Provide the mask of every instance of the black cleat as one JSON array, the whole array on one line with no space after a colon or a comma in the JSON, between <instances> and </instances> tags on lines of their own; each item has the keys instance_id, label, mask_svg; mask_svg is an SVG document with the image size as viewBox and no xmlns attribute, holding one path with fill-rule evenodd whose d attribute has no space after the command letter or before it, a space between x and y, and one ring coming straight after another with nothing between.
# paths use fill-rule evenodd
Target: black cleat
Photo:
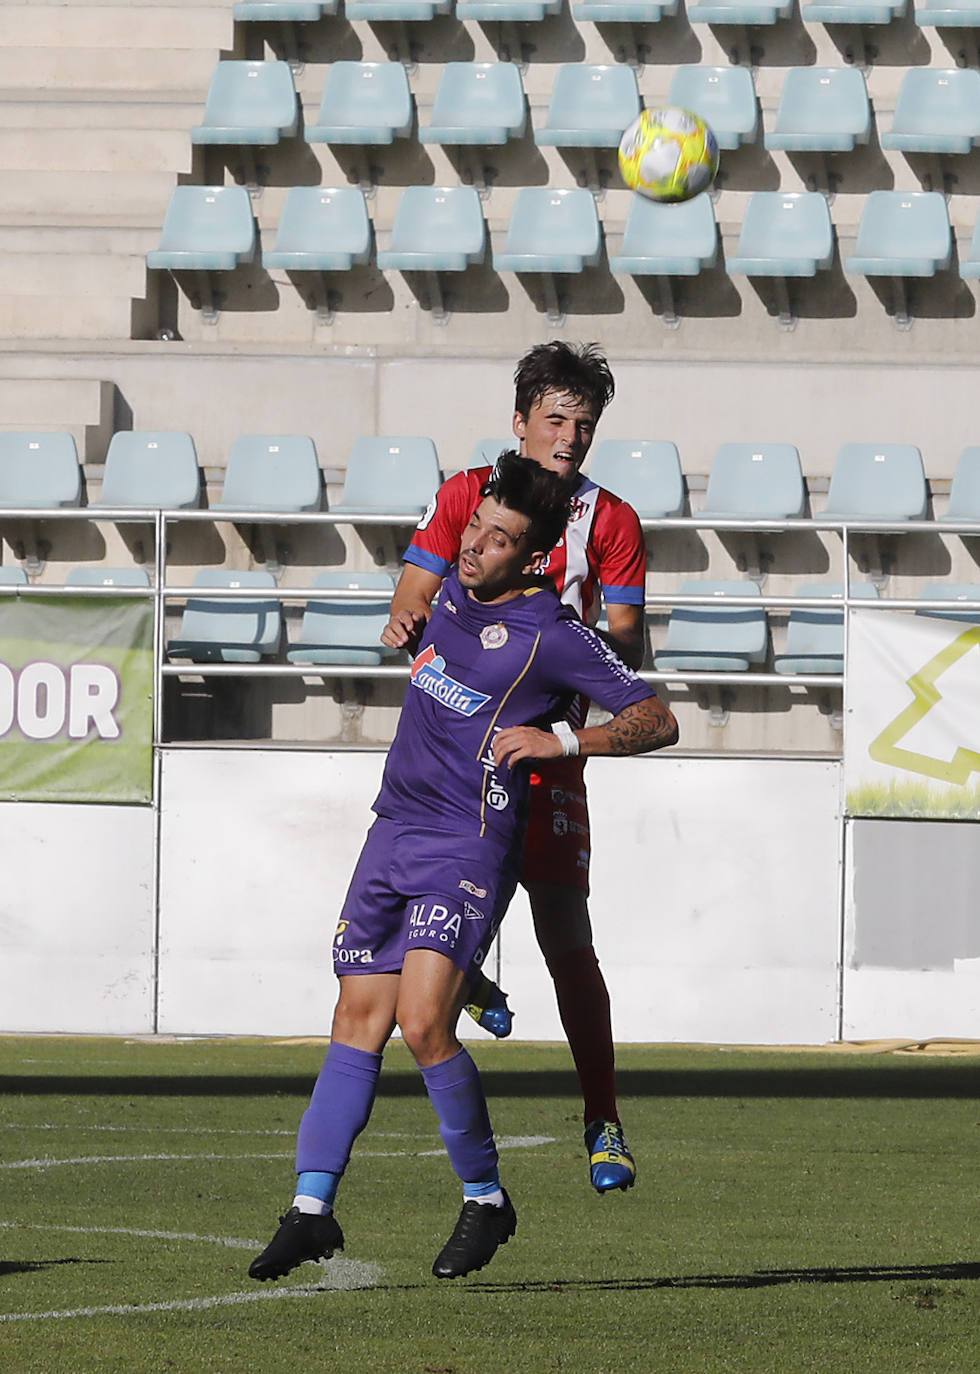
<instances>
[{"instance_id":1,"label":"black cleat","mask_svg":"<svg viewBox=\"0 0 980 1374\"><path fill-rule=\"evenodd\" d=\"M455 1278L483 1268L492 1258L499 1246L506 1243L516 1230L517 1219L515 1210L505 1190L503 1206L497 1207L472 1200L465 1201L453 1232L433 1264L432 1272L436 1278Z\"/></svg>"},{"instance_id":2,"label":"black cleat","mask_svg":"<svg viewBox=\"0 0 980 1374\"><path fill-rule=\"evenodd\" d=\"M330 1258L336 1250L344 1250L343 1234L332 1213L318 1215L300 1212L294 1205L280 1219L279 1229L264 1251L253 1260L248 1271L249 1277L261 1281L279 1279L303 1262Z\"/></svg>"}]
</instances>

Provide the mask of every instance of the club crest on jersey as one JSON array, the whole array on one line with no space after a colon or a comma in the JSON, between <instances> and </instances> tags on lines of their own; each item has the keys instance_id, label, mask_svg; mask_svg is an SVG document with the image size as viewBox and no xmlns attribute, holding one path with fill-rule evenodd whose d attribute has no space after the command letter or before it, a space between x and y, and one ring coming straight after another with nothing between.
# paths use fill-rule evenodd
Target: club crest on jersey
<instances>
[{"instance_id":1,"label":"club crest on jersey","mask_svg":"<svg viewBox=\"0 0 980 1374\"><path fill-rule=\"evenodd\" d=\"M478 886L465 879L461 879L458 885L460 889L477 898L485 898L487 895L487 889Z\"/></svg>"},{"instance_id":2,"label":"club crest on jersey","mask_svg":"<svg viewBox=\"0 0 980 1374\"><path fill-rule=\"evenodd\" d=\"M453 711L468 717L472 716L490 699L489 695L479 692L456 680L445 672L446 662L431 644L414 659L411 671L411 684Z\"/></svg>"},{"instance_id":3,"label":"club crest on jersey","mask_svg":"<svg viewBox=\"0 0 980 1374\"><path fill-rule=\"evenodd\" d=\"M491 650L503 647L508 641L509 633L506 627L501 623L485 626L480 633L480 642L484 649Z\"/></svg>"}]
</instances>

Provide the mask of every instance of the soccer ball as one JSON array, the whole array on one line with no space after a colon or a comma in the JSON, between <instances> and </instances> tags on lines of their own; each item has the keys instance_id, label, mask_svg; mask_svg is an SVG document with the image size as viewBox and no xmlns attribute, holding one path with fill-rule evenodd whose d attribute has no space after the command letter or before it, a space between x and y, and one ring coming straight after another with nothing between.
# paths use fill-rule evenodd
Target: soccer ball
<instances>
[{"instance_id":1,"label":"soccer ball","mask_svg":"<svg viewBox=\"0 0 980 1374\"><path fill-rule=\"evenodd\" d=\"M619 147L619 163L624 181L633 190L657 201L674 202L690 199L710 186L718 170L719 157L717 141L707 124L697 115L676 107L645 109L624 132Z\"/></svg>"}]
</instances>

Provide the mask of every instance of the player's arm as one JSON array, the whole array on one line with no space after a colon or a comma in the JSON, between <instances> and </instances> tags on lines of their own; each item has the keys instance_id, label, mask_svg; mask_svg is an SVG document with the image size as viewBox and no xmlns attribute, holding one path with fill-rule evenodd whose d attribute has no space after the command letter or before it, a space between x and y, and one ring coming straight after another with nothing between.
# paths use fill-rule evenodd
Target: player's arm
<instances>
[{"instance_id":1,"label":"player's arm","mask_svg":"<svg viewBox=\"0 0 980 1374\"><path fill-rule=\"evenodd\" d=\"M624 708L604 724L571 732L578 743L578 754L582 756L624 756L650 752L675 744L678 738L677 722L669 707L657 696L651 695ZM502 729L494 739L493 747L496 764L511 768L520 761L561 757L566 753L561 735L529 726Z\"/></svg>"},{"instance_id":2,"label":"player's arm","mask_svg":"<svg viewBox=\"0 0 980 1374\"><path fill-rule=\"evenodd\" d=\"M414 652L432 612L432 603L442 584L442 576L412 563L406 563L403 568L392 601L388 622L381 635L381 642L392 648L406 648Z\"/></svg>"},{"instance_id":3,"label":"player's arm","mask_svg":"<svg viewBox=\"0 0 980 1374\"><path fill-rule=\"evenodd\" d=\"M645 595L646 549L642 528L634 509L623 501L614 506L603 508L595 535L595 545L599 560L599 572L609 631L596 631L630 669L638 670L642 665L645 652Z\"/></svg>"},{"instance_id":4,"label":"player's arm","mask_svg":"<svg viewBox=\"0 0 980 1374\"><path fill-rule=\"evenodd\" d=\"M607 603L606 608L609 631L595 630L600 636L631 669L638 670L642 665L645 653L645 614L643 605L616 603Z\"/></svg>"}]
</instances>

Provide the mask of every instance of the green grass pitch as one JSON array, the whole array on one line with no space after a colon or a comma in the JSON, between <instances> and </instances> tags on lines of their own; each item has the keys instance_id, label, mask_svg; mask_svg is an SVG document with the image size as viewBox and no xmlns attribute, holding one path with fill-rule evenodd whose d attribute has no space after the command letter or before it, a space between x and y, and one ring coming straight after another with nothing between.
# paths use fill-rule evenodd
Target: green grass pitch
<instances>
[{"instance_id":1,"label":"green grass pitch","mask_svg":"<svg viewBox=\"0 0 980 1374\"><path fill-rule=\"evenodd\" d=\"M441 1283L428 1271L458 1212L459 1194L418 1076L401 1045L389 1048L375 1115L359 1143L337 1202L348 1250L324 1266L305 1265L277 1285L251 1283L244 1272L291 1198L293 1135L323 1053L322 1045L250 1040L168 1042L12 1037L0 1039L0 1362L4 1374L179 1371L370 1374L680 1374L725 1371L964 1374L980 1369L980 1244L976 1202L980 1131L980 1057L627 1046L619 1055L623 1117L640 1170L634 1191L600 1198L588 1188L576 1083L565 1047L487 1043L475 1047L502 1147L502 1175L519 1211L518 1233L482 1273Z\"/></svg>"}]
</instances>

